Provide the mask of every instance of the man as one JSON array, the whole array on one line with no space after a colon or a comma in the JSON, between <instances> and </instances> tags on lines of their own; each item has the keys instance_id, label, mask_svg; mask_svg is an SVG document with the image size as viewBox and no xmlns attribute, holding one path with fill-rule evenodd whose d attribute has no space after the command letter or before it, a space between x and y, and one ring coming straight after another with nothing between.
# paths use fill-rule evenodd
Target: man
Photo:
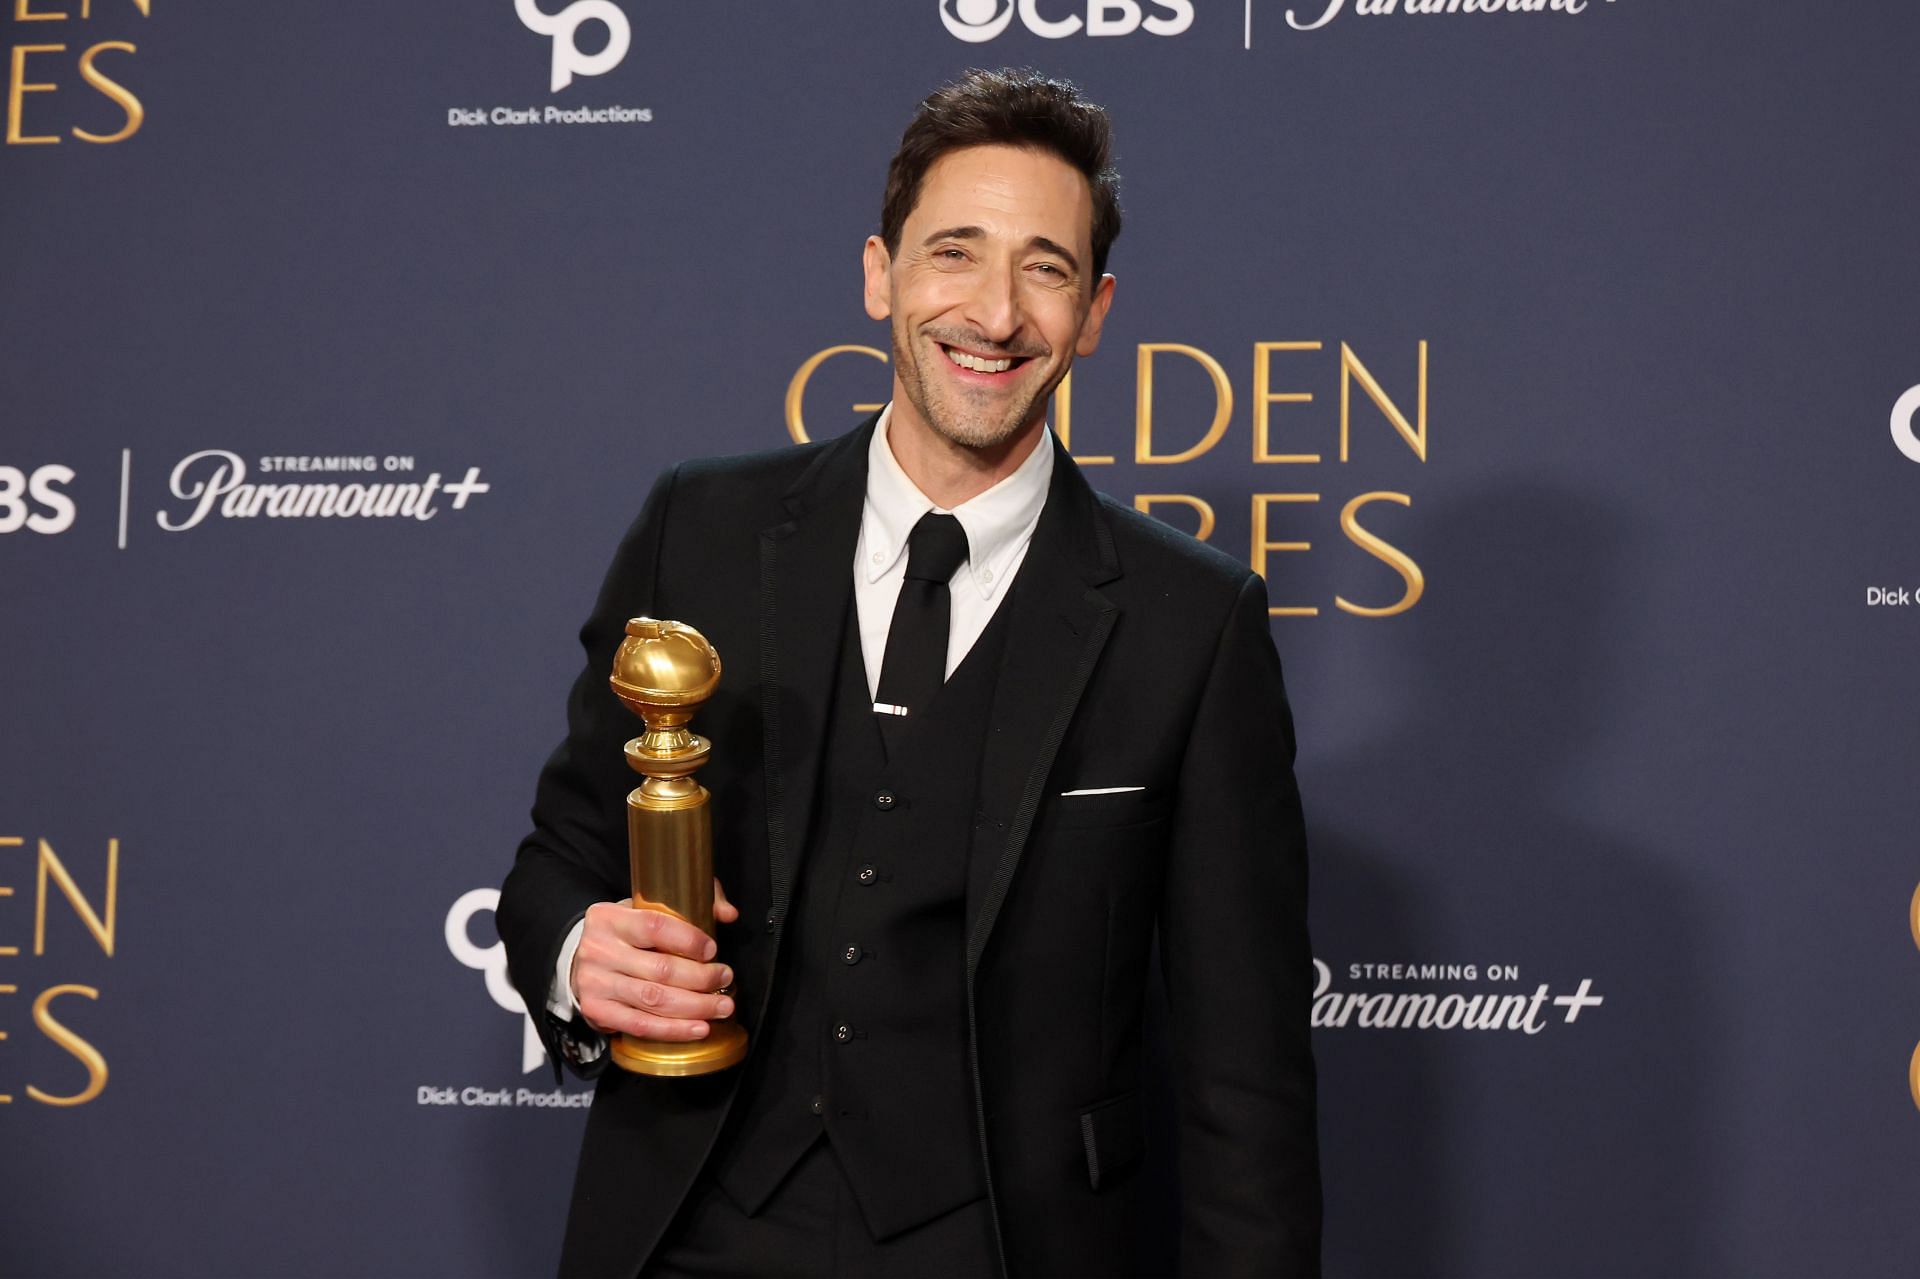
<instances>
[{"instance_id":1,"label":"man","mask_svg":"<svg viewBox=\"0 0 1920 1279\"><path fill-rule=\"evenodd\" d=\"M923 102L891 164L879 233L864 246L865 306L892 329L893 401L877 418L837 441L681 467L661 478L619 550L582 638L588 657L497 915L515 979L556 1057L596 1071L608 1032L691 1040L731 1016L753 1036L745 1065L703 1078L657 1079L604 1070L588 1120L562 1259L567 1274L1113 1274L1142 1265L1141 1025L1149 956L1157 933L1167 990L1179 1129L1180 1233L1180 1267L1191 1274L1316 1272L1320 1206L1308 1002L1304 843L1288 712L1261 581L1225 556L1092 492L1045 426L1049 397L1075 359L1095 351L1115 286L1104 265L1120 222L1105 111L1032 73L974 72ZM712 790L718 943L668 915L630 908L622 797L634 782L620 748L639 728L606 685L626 619L643 614L689 622L715 643L726 672L696 724L716 745L700 779Z\"/></svg>"}]
</instances>

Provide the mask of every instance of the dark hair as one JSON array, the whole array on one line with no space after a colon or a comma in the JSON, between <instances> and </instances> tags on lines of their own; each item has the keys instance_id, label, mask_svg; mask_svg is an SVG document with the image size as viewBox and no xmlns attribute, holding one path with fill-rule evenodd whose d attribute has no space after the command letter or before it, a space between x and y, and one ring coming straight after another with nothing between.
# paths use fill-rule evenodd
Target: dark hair
<instances>
[{"instance_id":1,"label":"dark hair","mask_svg":"<svg viewBox=\"0 0 1920 1279\"><path fill-rule=\"evenodd\" d=\"M1091 188L1093 281L1104 272L1110 247L1121 230L1117 172L1111 165L1112 128L1105 108L1082 98L1074 84L1021 69L973 70L928 96L917 109L890 164L882 208L881 236L890 254L897 255L904 223L918 201L926 173L942 155L967 147L997 144L1031 148L1053 153L1084 175Z\"/></svg>"}]
</instances>

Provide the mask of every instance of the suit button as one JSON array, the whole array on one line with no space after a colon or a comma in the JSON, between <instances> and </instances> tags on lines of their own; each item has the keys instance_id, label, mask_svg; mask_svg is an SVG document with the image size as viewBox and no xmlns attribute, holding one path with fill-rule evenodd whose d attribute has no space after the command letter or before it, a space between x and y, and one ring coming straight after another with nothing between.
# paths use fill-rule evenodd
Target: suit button
<instances>
[{"instance_id":1,"label":"suit button","mask_svg":"<svg viewBox=\"0 0 1920 1279\"><path fill-rule=\"evenodd\" d=\"M896 804L896 797L890 789L881 789L874 794L873 801L875 807L883 811L890 811Z\"/></svg>"},{"instance_id":2,"label":"suit button","mask_svg":"<svg viewBox=\"0 0 1920 1279\"><path fill-rule=\"evenodd\" d=\"M767 913L765 919L766 932L770 934L775 932L777 928L779 917L779 911L770 909Z\"/></svg>"},{"instance_id":3,"label":"suit button","mask_svg":"<svg viewBox=\"0 0 1920 1279\"><path fill-rule=\"evenodd\" d=\"M809 1107L812 1114L817 1115L821 1115L825 1114L826 1104L824 1097L820 1095L814 1095L811 1099Z\"/></svg>"},{"instance_id":4,"label":"suit button","mask_svg":"<svg viewBox=\"0 0 1920 1279\"><path fill-rule=\"evenodd\" d=\"M863 885L871 885L877 877L877 869L871 865L862 865L857 872L857 881Z\"/></svg>"},{"instance_id":5,"label":"suit button","mask_svg":"<svg viewBox=\"0 0 1920 1279\"><path fill-rule=\"evenodd\" d=\"M850 1042L854 1034L853 1029L849 1024L841 1023L833 1029L833 1036L837 1042L844 1043Z\"/></svg>"},{"instance_id":6,"label":"suit button","mask_svg":"<svg viewBox=\"0 0 1920 1279\"><path fill-rule=\"evenodd\" d=\"M850 966L859 963L862 956L861 948L857 945L849 945L842 951L840 956L843 962Z\"/></svg>"}]
</instances>

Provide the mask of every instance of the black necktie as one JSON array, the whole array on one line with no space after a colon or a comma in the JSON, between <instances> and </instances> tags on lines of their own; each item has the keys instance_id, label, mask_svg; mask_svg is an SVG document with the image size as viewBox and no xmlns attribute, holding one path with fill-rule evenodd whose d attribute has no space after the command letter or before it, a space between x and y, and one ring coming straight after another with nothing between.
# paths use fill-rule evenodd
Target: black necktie
<instances>
[{"instance_id":1,"label":"black necktie","mask_svg":"<svg viewBox=\"0 0 1920 1279\"><path fill-rule=\"evenodd\" d=\"M908 539L908 563L888 634L875 707L890 748L910 718L922 715L944 683L950 619L949 580L969 555L965 531L953 515L928 512L917 522Z\"/></svg>"}]
</instances>

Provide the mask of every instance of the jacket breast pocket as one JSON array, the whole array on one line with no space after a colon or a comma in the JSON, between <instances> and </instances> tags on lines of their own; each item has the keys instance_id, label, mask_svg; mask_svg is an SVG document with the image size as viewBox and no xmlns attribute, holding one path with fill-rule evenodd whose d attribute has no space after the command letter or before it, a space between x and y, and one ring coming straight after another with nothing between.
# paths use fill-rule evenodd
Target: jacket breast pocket
<instances>
[{"instance_id":1,"label":"jacket breast pocket","mask_svg":"<svg viewBox=\"0 0 1920 1279\"><path fill-rule=\"evenodd\" d=\"M1170 808L1170 799L1164 792L1149 787L1100 793L1056 794L1050 799L1042 820L1048 828L1073 829L1146 825L1166 819Z\"/></svg>"},{"instance_id":2,"label":"jacket breast pocket","mask_svg":"<svg viewBox=\"0 0 1920 1279\"><path fill-rule=\"evenodd\" d=\"M1081 1114L1080 1124L1090 1186L1096 1192L1119 1181L1144 1156L1145 1136L1139 1094L1135 1092L1101 1104Z\"/></svg>"}]
</instances>

